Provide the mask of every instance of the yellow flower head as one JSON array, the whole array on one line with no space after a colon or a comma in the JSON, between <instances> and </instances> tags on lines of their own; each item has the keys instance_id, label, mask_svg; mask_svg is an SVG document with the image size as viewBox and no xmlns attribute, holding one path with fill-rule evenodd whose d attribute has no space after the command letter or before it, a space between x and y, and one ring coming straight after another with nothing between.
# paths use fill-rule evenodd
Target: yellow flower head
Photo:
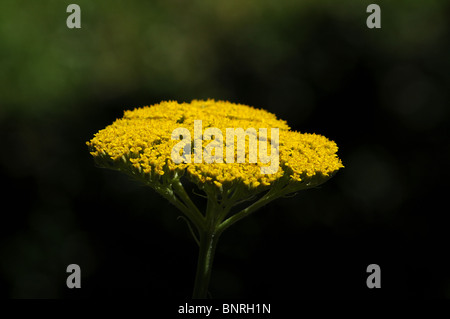
<instances>
[{"instance_id":1,"label":"yellow flower head","mask_svg":"<svg viewBox=\"0 0 450 319\"><path fill-rule=\"evenodd\" d=\"M169 101L125 112L123 117L99 132L87 144L97 163L101 166L120 170L140 179L155 187L162 184L168 184L184 175L201 189L211 189L220 190L240 187L247 192L256 193L281 184L293 191L320 184L329 178L343 166L336 154L338 148L335 143L320 135L299 133L291 130L285 121L277 119L275 115L264 110L254 108L249 106L222 101L206 100L194 100L190 103L180 103ZM186 146L175 152L181 156L182 151L188 149L184 162L176 163L173 159L173 148L180 142L180 138L173 139L172 133L178 128L183 128L189 130L191 140L183 140ZM240 148L246 154L239 154L238 138L230 144L225 144L228 130L239 128L250 134L246 134L244 148ZM276 149L279 155L274 162L262 161L261 148L266 145L267 157ZM278 165L272 174L264 174L262 168L271 165ZM279 140L275 141L271 129L278 129ZM217 160L207 163L205 159L207 154ZM237 162L238 155L244 155L245 161ZM219 138L216 132L223 132L223 137ZM252 155L259 150L260 156ZM201 121L200 133L197 124ZM200 161L195 156L201 155ZM264 136L264 128L268 133Z\"/></svg>"}]
</instances>

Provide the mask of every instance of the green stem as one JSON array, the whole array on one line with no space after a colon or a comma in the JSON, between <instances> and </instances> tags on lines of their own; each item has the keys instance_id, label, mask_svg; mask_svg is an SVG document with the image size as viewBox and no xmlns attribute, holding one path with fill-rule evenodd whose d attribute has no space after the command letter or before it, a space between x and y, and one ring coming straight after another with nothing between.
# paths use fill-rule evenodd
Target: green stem
<instances>
[{"instance_id":1,"label":"green stem","mask_svg":"<svg viewBox=\"0 0 450 319\"><path fill-rule=\"evenodd\" d=\"M275 186L271 189L263 196L258 200L246 208L242 210L230 217L224 221L218 226L217 231L219 235L225 230L238 221L249 215L264 206L276 199L289 193L293 190L288 187L283 187L285 185L281 184Z\"/></svg>"},{"instance_id":2,"label":"green stem","mask_svg":"<svg viewBox=\"0 0 450 319\"><path fill-rule=\"evenodd\" d=\"M193 299L206 299L210 280L213 261L214 256L219 236L215 232L211 233L208 233L202 234L200 238L199 253L195 283L193 293Z\"/></svg>"},{"instance_id":3,"label":"green stem","mask_svg":"<svg viewBox=\"0 0 450 319\"><path fill-rule=\"evenodd\" d=\"M210 280L212 267L215 251L219 237L217 230L218 227L217 218L220 212L220 206L218 205L216 195L208 194L208 199L206 213L206 229L200 233L200 238L198 262L193 293L193 299L206 299Z\"/></svg>"},{"instance_id":4,"label":"green stem","mask_svg":"<svg viewBox=\"0 0 450 319\"><path fill-rule=\"evenodd\" d=\"M207 296L215 250L220 236L226 229L238 221L254 212L258 209L272 201L293 191L293 188L287 187L285 183L280 183L276 185L257 201L251 205L225 220L223 220L226 216L235 202L236 198L224 196L221 203L218 202L217 193L207 191L207 196L208 200L204 223L205 227L199 230L200 234L199 247L199 254L193 294L193 299L205 299ZM238 196L239 193L235 192L233 195Z\"/></svg>"},{"instance_id":5,"label":"green stem","mask_svg":"<svg viewBox=\"0 0 450 319\"><path fill-rule=\"evenodd\" d=\"M204 227L205 223L205 218L186 192L181 182L179 180L173 183L173 188L176 193L182 200L186 206L189 212L189 217L190 219L194 224L197 228L198 231L202 231Z\"/></svg>"},{"instance_id":6,"label":"green stem","mask_svg":"<svg viewBox=\"0 0 450 319\"><path fill-rule=\"evenodd\" d=\"M182 212L190 219L188 220L193 220L193 216L191 210L190 210L181 202L174 195L172 191L166 189L158 188L155 187L155 190L165 198Z\"/></svg>"},{"instance_id":7,"label":"green stem","mask_svg":"<svg viewBox=\"0 0 450 319\"><path fill-rule=\"evenodd\" d=\"M256 202L244 209L230 217L224 221L219 225L218 230L219 234L220 234L226 229L238 221L249 215L258 209L267 204L273 200L279 197L280 196L268 196L268 193Z\"/></svg>"}]
</instances>

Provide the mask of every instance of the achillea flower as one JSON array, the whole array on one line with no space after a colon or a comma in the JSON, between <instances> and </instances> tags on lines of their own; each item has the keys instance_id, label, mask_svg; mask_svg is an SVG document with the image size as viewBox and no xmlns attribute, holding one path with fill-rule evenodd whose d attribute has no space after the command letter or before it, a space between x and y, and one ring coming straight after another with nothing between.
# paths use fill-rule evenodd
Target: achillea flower
<instances>
[{"instance_id":1,"label":"achillea flower","mask_svg":"<svg viewBox=\"0 0 450 319\"><path fill-rule=\"evenodd\" d=\"M199 238L193 233L200 247L199 263L193 297L202 298L206 296L213 256L218 237L228 227L267 203L286 194L318 185L326 181L343 166L336 154L338 147L334 142L321 135L300 133L291 130L285 121L277 119L275 115L266 111L248 106L221 101L207 100L207 101L195 100L190 103L179 103L170 101L125 112L123 117L99 132L87 144L96 162L101 166L122 171L149 185L179 208L194 225ZM239 153L239 147L233 137L231 145L215 148L209 154L205 151L211 142L218 146L227 139L217 137L217 132L227 133L232 128L239 128L248 133L245 137L245 154ZM205 192L208 199L207 212L202 214L191 200L182 185L182 178L186 178L196 184L199 189ZM181 127L193 140L184 141L185 145L180 151L190 151L184 155L185 162L176 163L173 159L173 149L181 139L173 139L172 132ZM261 156L254 156L255 152L265 148L268 156L276 150L278 156L274 165L278 165L272 174L263 174L264 168L269 165L267 161L261 162ZM232 216L228 216L234 205L260 193L264 194L256 202ZM212 128L216 133L204 140L206 130ZM278 128L279 140L268 134ZM204 160L206 155L219 160L209 163ZM245 161L238 162L239 155L245 155Z\"/></svg>"}]
</instances>

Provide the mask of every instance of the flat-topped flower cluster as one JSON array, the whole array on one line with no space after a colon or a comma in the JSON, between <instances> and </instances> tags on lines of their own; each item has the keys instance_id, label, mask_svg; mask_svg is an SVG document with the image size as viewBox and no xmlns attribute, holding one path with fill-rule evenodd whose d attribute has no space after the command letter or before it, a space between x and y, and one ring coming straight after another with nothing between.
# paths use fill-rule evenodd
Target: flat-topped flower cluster
<instances>
[{"instance_id":1,"label":"flat-topped flower cluster","mask_svg":"<svg viewBox=\"0 0 450 319\"><path fill-rule=\"evenodd\" d=\"M264 110L254 108L249 106L222 101L206 100L194 100L190 103L178 103L174 101L163 102L149 107L144 107L125 112L123 117L99 132L87 143L92 154L100 165L121 170L136 176L153 181L167 174L180 176L184 175L201 188L206 185L219 188L240 184L252 189L266 189L282 178L291 184L304 183L313 178L325 180L343 166L336 154L338 147L334 142L321 135L300 133L291 130L285 121L277 119L275 115ZM245 155L247 160L243 163L230 160L226 153L227 149L223 147L222 162L207 163L203 160L200 164L194 158L194 144L197 140L192 141L192 162L175 163L172 158L172 150L179 141L172 139L172 133L179 127L190 129L190 135L194 136L195 121L202 121L202 134L209 128L216 128L224 132L229 128L255 129L258 135L257 146L260 142L259 129L263 128L269 131L273 128L279 129L279 142L277 146L279 154L278 168L271 174L261 174L261 167L267 166L267 160L264 164L258 159L256 163L249 161L250 149L249 135L246 136ZM212 137L211 141L200 140L202 149L215 141ZM234 150L236 158L239 147L235 146Z\"/></svg>"}]
</instances>

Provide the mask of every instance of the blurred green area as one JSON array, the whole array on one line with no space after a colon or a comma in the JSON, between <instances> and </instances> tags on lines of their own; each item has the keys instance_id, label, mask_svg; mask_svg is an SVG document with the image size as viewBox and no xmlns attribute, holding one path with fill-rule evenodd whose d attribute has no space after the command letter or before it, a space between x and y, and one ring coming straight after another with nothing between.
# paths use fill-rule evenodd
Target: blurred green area
<instances>
[{"instance_id":1,"label":"blurred green area","mask_svg":"<svg viewBox=\"0 0 450 319\"><path fill-rule=\"evenodd\" d=\"M70 30L65 25L67 1L44 1L40 2L3 0L0 16L1 58L1 77L2 117L14 112L24 115L77 112L83 107L80 102L87 98L111 98L143 91L166 97L233 97L236 93L223 83L222 72L233 64L245 66L245 71L269 85L278 82L275 90L283 86L285 79L273 79L274 73L286 61L292 60L302 64L312 64L318 77L323 68L330 71L328 82L353 67L360 53L373 54L373 58L384 55L394 58L412 58L440 47L447 33L445 1L428 1L425 6L421 1L382 1L383 32L369 32L365 25L367 1L306 1L154 1L138 2L116 1L77 1L82 9L82 30ZM337 31L347 45L336 43L330 49L345 59L338 65L329 65L328 54L313 44ZM448 77L448 59L444 59L447 52L435 53L440 59L428 63L445 62L440 68L442 76Z\"/></svg>"},{"instance_id":2,"label":"blurred green area","mask_svg":"<svg viewBox=\"0 0 450 319\"><path fill-rule=\"evenodd\" d=\"M43 0L38 2L3 0L0 5L0 128L3 150L0 154L0 175L5 186L2 195L4 218L0 226L0 296L30 298L120 296L143 297L150 295L185 297L190 295L197 251L184 224L176 221L177 211L151 191L118 174L96 169L83 143L98 130L111 123L123 110L171 99L181 101L206 98L223 99L269 109L297 130L320 133L337 141L346 168L322 188L275 203L225 235L218 252L212 286L213 296L224 297L279 296L278 291L284 291L283 297L374 297L359 285L365 282L364 268L375 259L397 276L384 292L385 297L441 297L450 295L448 275L441 251L448 241L448 217L442 216L441 202L445 197L445 168L450 154L447 129L449 123L450 51L449 2L445 0L415 1L377 1L382 10L382 30L368 30L366 7L373 1L328 0L284 1L76 1L81 8L82 29L66 28L67 6L72 2ZM78 293L65 288L66 265L79 262L86 284ZM286 267L280 262L299 245L303 262L290 255L291 263ZM327 266L339 259L342 263L335 266L341 277L327 275ZM279 273L286 268L279 279L271 277L270 270ZM409 281L412 274L418 275L416 284Z\"/></svg>"}]
</instances>

